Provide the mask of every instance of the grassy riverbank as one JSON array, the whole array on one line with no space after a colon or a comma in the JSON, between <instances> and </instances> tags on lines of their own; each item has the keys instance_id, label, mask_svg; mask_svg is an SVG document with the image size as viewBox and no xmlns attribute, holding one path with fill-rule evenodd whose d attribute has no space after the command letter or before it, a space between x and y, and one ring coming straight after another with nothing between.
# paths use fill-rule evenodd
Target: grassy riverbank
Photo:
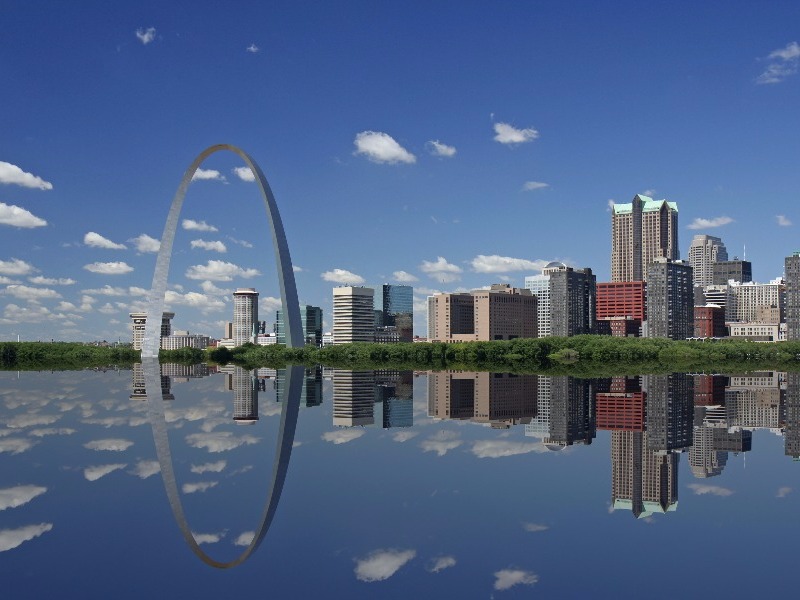
<instances>
[{"instance_id":1,"label":"grassy riverbank","mask_svg":"<svg viewBox=\"0 0 800 600\"><path fill-rule=\"evenodd\" d=\"M129 365L139 361L140 353L129 347L112 347L94 346L77 343L55 342L0 342L0 370L70 370L115 365Z\"/></svg>"}]
</instances>

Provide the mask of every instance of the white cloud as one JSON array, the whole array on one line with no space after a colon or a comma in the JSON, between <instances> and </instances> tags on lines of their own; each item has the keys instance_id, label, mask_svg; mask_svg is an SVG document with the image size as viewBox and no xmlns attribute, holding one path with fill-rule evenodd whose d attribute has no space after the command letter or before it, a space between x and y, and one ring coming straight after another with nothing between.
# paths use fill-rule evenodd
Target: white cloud
<instances>
[{"instance_id":1,"label":"white cloud","mask_svg":"<svg viewBox=\"0 0 800 600\"><path fill-rule=\"evenodd\" d=\"M191 248L199 248L210 251L215 251L221 253L227 252L227 249L224 243L220 241L208 241L200 239L192 240L190 243Z\"/></svg>"},{"instance_id":2,"label":"white cloud","mask_svg":"<svg viewBox=\"0 0 800 600\"><path fill-rule=\"evenodd\" d=\"M247 52L252 53L258 53L260 49L255 43L251 43L246 49Z\"/></svg>"},{"instance_id":3,"label":"white cloud","mask_svg":"<svg viewBox=\"0 0 800 600\"><path fill-rule=\"evenodd\" d=\"M360 285L366 282L364 278L354 273L343 269L336 268L330 271L323 272L321 276L323 280L336 283L354 285Z\"/></svg>"},{"instance_id":4,"label":"white cloud","mask_svg":"<svg viewBox=\"0 0 800 600\"><path fill-rule=\"evenodd\" d=\"M192 464L190 469L192 473L198 474L202 474L208 472L212 472L217 473L221 472L227 467L227 463L224 459L219 461L197 465Z\"/></svg>"},{"instance_id":5,"label":"white cloud","mask_svg":"<svg viewBox=\"0 0 800 600\"><path fill-rule=\"evenodd\" d=\"M130 240L129 241L133 242L138 252L143 253L157 253L160 249L160 240L153 238L148 235L143 233L137 237Z\"/></svg>"},{"instance_id":6,"label":"white cloud","mask_svg":"<svg viewBox=\"0 0 800 600\"><path fill-rule=\"evenodd\" d=\"M192 534L197 544L206 544L217 543L224 537L224 533L193 533Z\"/></svg>"},{"instance_id":7,"label":"white cloud","mask_svg":"<svg viewBox=\"0 0 800 600\"><path fill-rule=\"evenodd\" d=\"M176 305L187 306L198 309L204 314L225 308L225 303L220 299L196 292L189 292L181 294L168 289L165 295L165 300L168 305L172 306Z\"/></svg>"},{"instance_id":8,"label":"white cloud","mask_svg":"<svg viewBox=\"0 0 800 600\"><path fill-rule=\"evenodd\" d=\"M16 324L22 322L33 323L56 318L62 318L64 315L54 315L50 310L45 307L37 305L31 305L24 307L11 303L5 307L3 314L4 319L0 319L0 323L7 324Z\"/></svg>"},{"instance_id":9,"label":"white cloud","mask_svg":"<svg viewBox=\"0 0 800 600\"><path fill-rule=\"evenodd\" d=\"M30 229L48 225L46 221L34 215L29 211L18 206L10 205L0 202L0 224L7 225L14 227Z\"/></svg>"},{"instance_id":10,"label":"white cloud","mask_svg":"<svg viewBox=\"0 0 800 600\"><path fill-rule=\"evenodd\" d=\"M541 271L548 263L548 261L542 260L531 260L494 255L477 255L471 262L472 268L475 272L482 273L504 273L518 271Z\"/></svg>"},{"instance_id":11,"label":"white cloud","mask_svg":"<svg viewBox=\"0 0 800 600\"><path fill-rule=\"evenodd\" d=\"M222 432L198 433L187 435L186 440L190 446L197 448L205 449L209 452L214 453L229 451L244 445L251 445L257 443L259 439L251 435L234 436L232 432L228 431Z\"/></svg>"},{"instance_id":12,"label":"white cloud","mask_svg":"<svg viewBox=\"0 0 800 600\"><path fill-rule=\"evenodd\" d=\"M68 278L48 278L41 276L37 276L33 277L29 277L28 281L36 285L62 285L64 286L73 285L78 282L74 279Z\"/></svg>"},{"instance_id":13,"label":"white cloud","mask_svg":"<svg viewBox=\"0 0 800 600\"><path fill-rule=\"evenodd\" d=\"M260 299L259 305L260 309L264 311L267 315L273 313L277 310L282 308L282 302L280 298L269 296L265 296Z\"/></svg>"},{"instance_id":14,"label":"white cloud","mask_svg":"<svg viewBox=\"0 0 800 600\"><path fill-rule=\"evenodd\" d=\"M226 181L226 178L218 170L210 169L206 169L198 168L192 177L192 181L201 180L209 180Z\"/></svg>"},{"instance_id":15,"label":"white cloud","mask_svg":"<svg viewBox=\"0 0 800 600\"><path fill-rule=\"evenodd\" d=\"M0 530L0 552L11 550L18 547L23 543L38 537L52 529L53 525L49 523L41 523L37 525L30 525L15 529L4 529Z\"/></svg>"},{"instance_id":16,"label":"white cloud","mask_svg":"<svg viewBox=\"0 0 800 600\"><path fill-rule=\"evenodd\" d=\"M234 545L239 546L249 546L255 536L255 531L247 531L240 534L234 541Z\"/></svg>"},{"instance_id":17,"label":"white cloud","mask_svg":"<svg viewBox=\"0 0 800 600\"><path fill-rule=\"evenodd\" d=\"M405 149L389 135L382 132L364 131L357 134L354 141L356 148L355 155L364 154L371 162L392 164L399 163L403 163L412 164L416 162L416 157Z\"/></svg>"},{"instance_id":18,"label":"white cloud","mask_svg":"<svg viewBox=\"0 0 800 600\"><path fill-rule=\"evenodd\" d=\"M478 441L474 443L471 450L474 455L479 458L497 458L529 453L534 452L540 453L547 451L545 446L539 443L516 442L503 440L486 440L484 441Z\"/></svg>"},{"instance_id":19,"label":"white cloud","mask_svg":"<svg viewBox=\"0 0 800 600\"><path fill-rule=\"evenodd\" d=\"M455 557L451 556L440 556L433 559L430 564L426 567L428 571L433 573L437 573L447 568L454 567L457 563Z\"/></svg>"},{"instance_id":20,"label":"white cloud","mask_svg":"<svg viewBox=\"0 0 800 600\"><path fill-rule=\"evenodd\" d=\"M417 277L405 271L397 271L393 272L393 276L394 280L400 283L409 283L418 281Z\"/></svg>"},{"instance_id":21,"label":"white cloud","mask_svg":"<svg viewBox=\"0 0 800 600\"><path fill-rule=\"evenodd\" d=\"M517 585L532 585L538 582L538 576L532 572L516 569L504 569L494 573L495 578L494 589L499 591L506 590Z\"/></svg>"},{"instance_id":22,"label":"white cloud","mask_svg":"<svg viewBox=\"0 0 800 600\"><path fill-rule=\"evenodd\" d=\"M104 439L100 440L95 440L85 443L83 446L88 449L98 451L108 451L121 452L126 450L135 443L133 441L122 439Z\"/></svg>"},{"instance_id":23,"label":"white cloud","mask_svg":"<svg viewBox=\"0 0 800 600\"><path fill-rule=\"evenodd\" d=\"M778 225L781 226L791 226L792 224L791 220L786 217L787 216L781 215L776 215L776 220Z\"/></svg>"},{"instance_id":24,"label":"white cloud","mask_svg":"<svg viewBox=\"0 0 800 600\"><path fill-rule=\"evenodd\" d=\"M126 249L126 245L122 244L116 243L95 232L91 231L86 233L83 240L85 245L92 247L107 249Z\"/></svg>"},{"instance_id":25,"label":"white cloud","mask_svg":"<svg viewBox=\"0 0 800 600\"><path fill-rule=\"evenodd\" d=\"M48 491L46 487L31 485L23 485L21 486L15 486L10 488L0 489L0 511L10 508L14 508L22 506L26 504L38 496Z\"/></svg>"},{"instance_id":26,"label":"white cloud","mask_svg":"<svg viewBox=\"0 0 800 600\"><path fill-rule=\"evenodd\" d=\"M128 292L126 288L120 287L114 287L107 284L100 288L95 288L83 290L81 291L85 294L99 295L112 296L126 296Z\"/></svg>"},{"instance_id":27,"label":"white cloud","mask_svg":"<svg viewBox=\"0 0 800 600\"><path fill-rule=\"evenodd\" d=\"M694 230L709 228L714 228L726 225L735 221L731 218L726 216L721 216L709 219L703 218L695 218L693 222L687 226L688 228Z\"/></svg>"},{"instance_id":28,"label":"white cloud","mask_svg":"<svg viewBox=\"0 0 800 600\"><path fill-rule=\"evenodd\" d=\"M538 132L535 128L518 129L507 123L494 123L494 129L495 133L494 140L503 144L517 144L529 142L540 137Z\"/></svg>"},{"instance_id":29,"label":"white cloud","mask_svg":"<svg viewBox=\"0 0 800 600\"><path fill-rule=\"evenodd\" d=\"M16 284L20 283L20 281L9 278L5 276L0 276L0 285L5 285Z\"/></svg>"},{"instance_id":30,"label":"white cloud","mask_svg":"<svg viewBox=\"0 0 800 600\"><path fill-rule=\"evenodd\" d=\"M787 496L792 490L792 488L790 487L780 487L777 492L776 497L779 498L783 498Z\"/></svg>"},{"instance_id":31,"label":"white cloud","mask_svg":"<svg viewBox=\"0 0 800 600\"><path fill-rule=\"evenodd\" d=\"M452 146L443 143L438 140L431 140L426 143L426 146L430 154L441 157L453 157L457 152L456 148Z\"/></svg>"},{"instance_id":32,"label":"white cloud","mask_svg":"<svg viewBox=\"0 0 800 600\"><path fill-rule=\"evenodd\" d=\"M90 466L84 469L84 477L89 481L95 481L117 470L123 469L128 465L124 464L111 464L107 465Z\"/></svg>"},{"instance_id":33,"label":"white cloud","mask_svg":"<svg viewBox=\"0 0 800 600\"><path fill-rule=\"evenodd\" d=\"M293 268L293 272L297 273L302 272L304 272L304 269L301 267L297 265L293 265L292 268Z\"/></svg>"},{"instance_id":34,"label":"white cloud","mask_svg":"<svg viewBox=\"0 0 800 600\"><path fill-rule=\"evenodd\" d=\"M38 443L36 441L23 438L13 438L8 437L0 439L0 453L9 453L13 455L19 454L29 450Z\"/></svg>"},{"instance_id":35,"label":"white cloud","mask_svg":"<svg viewBox=\"0 0 800 600\"><path fill-rule=\"evenodd\" d=\"M209 260L206 265L195 265L188 268L185 274L188 279L218 281L232 281L234 277L238 277L247 279L260 275L259 270L252 268L243 268L232 263L218 260Z\"/></svg>"},{"instance_id":36,"label":"white cloud","mask_svg":"<svg viewBox=\"0 0 800 600\"><path fill-rule=\"evenodd\" d=\"M248 248L253 248L253 244L245 240L241 240L233 237L231 236L227 236L229 240L243 247Z\"/></svg>"},{"instance_id":37,"label":"white cloud","mask_svg":"<svg viewBox=\"0 0 800 600\"><path fill-rule=\"evenodd\" d=\"M19 167L8 162L0 161L0 183L18 185L24 187L45 190L51 190L53 185L39 177L24 171Z\"/></svg>"},{"instance_id":38,"label":"white cloud","mask_svg":"<svg viewBox=\"0 0 800 600\"><path fill-rule=\"evenodd\" d=\"M200 285L201 289L207 294L217 296L230 296L234 291L230 289L224 289L214 285L211 281L207 281L203 281Z\"/></svg>"},{"instance_id":39,"label":"white cloud","mask_svg":"<svg viewBox=\"0 0 800 600\"><path fill-rule=\"evenodd\" d=\"M423 261L419 267L422 272L427 274L430 278L438 280L445 284L460 279L460 275L463 271L459 266L449 263L443 256L438 256L436 261Z\"/></svg>"},{"instance_id":40,"label":"white cloud","mask_svg":"<svg viewBox=\"0 0 800 600\"><path fill-rule=\"evenodd\" d=\"M83 268L89 272L105 275L121 275L129 273L133 271L133 267L122 261L116 262L97 262L85 265Z\"/></svg>"},{"instance_id":41,"label":"white cloud","mask_svg":"<svg viewBox=\"0 0 800 600\"><path fill-rule=\"evenodd\" d=\"M451 431L443 430L438 432L430 438L421 442L420 445L424 452L436 452L439 457L443 456L449 451L459 447L463 442L458 438L458 434Z\"/></svg>"},{"instance_id":42,"label":"white cloud","mask_svg":"<svg viewBox=\"0 0 800 600\"><path fill-rule=\"evenodd\" d=\"M732 495L734 492L730 489L719 486L693 483L687 486L697 495L702 495L709 494L717 496L726 497Z\"/></svg>"},{"instance_id":43,"label":"white cloud","mask_svg":"<svg viewBox=\"0 0 800 600\"><path fill-rule=\"evenodd\" d=\"M549 184L542 182L532 181L528 181L523 184L522 191L534 191L542 189L549 187Z\"/></svg>"},{"instance_id":44,"label":"white cloud","mask_svg":"<svg viewBox=\"0 0 800 600\"><path fill-rule=\"evenodd\" d=\"M200 492L204 492L216 486L219 483L216 481L208 481L204 482L186 483L182 485L182 492L185 494Z\"/></svg>"},{"instance_id":45,"label":"white cloud","mask_svg":"<svg viewBox=\"0 0 800 600\"><path fill-rule=\"evenodd\" d=\"M756 79L756 83L761 84L773 84L782 82L783 80L797 72L800 59L800 45L796 42L791 42L784 48L778 49L770 53L768 57L771 61L763 72Z\"/></svg>"},{"instance_id":46,"label":"white cloud","mask_svg":"<svg viewBox=\"0 0 800 600\"><path fill-rule=\"evenodd\" d=\"M137 38L144 45L151 43L155 38L156 33L156 29L153 27L149 27L146 29L140 28L136 30L135 34Z\"/></svg>"},{"instance_id":47,"label":"white cloud","mask_svg":"<svg viewBox=\"0 0 800 600\"><path fill-rule=\"evenodd\" d=\"M37 270L26 262L15 258L13 258L8 261L0 260L0 274L16 276L26 275Z\"/></svg>"},{"instance_id":48,"label":"white cloud","mask_svg":"<svg viewBox=\"0 0 800 600\"><path fill-rule=\"evenodd\" d=\"M232 171L237 177L243 181L248 182L255 182L255 175L249 167L245 166L246 167L235 167Z\"/></svg>"},{"instance_id":49,"label":"white cloud","mask_svg":"<svg viewBox=\"0 0 800 600\"><path fill-rule=\"evenodd\" d=\"M538 524L534 523L526 522L521 525L523 529L528 532L539 532L544 531L549 529L549 527L545 525Z\"/></svg>"},{"instance_id":50,"label":"white cloud","mask_svg":"<svg viewBox=\"0 0 800 600\"><path fill-rule=\"evenodd\" d=\"M335 431L323 433L321 437L322 440L338 445L350 442L361 437L365 433L363 429L341 429Z\"/></svg>"},{"instance_id":51,"label":"white cloud","mask_svg":"<svg viewBox=\"0 0 800 600\"><path fill-rule=\"evenodd\" d=\"M160 472L160 466L158 461L151 460L147 461L141 460L136 465L132 473L141 479L145 479Z\"/></svg>"},{"instance_id":52,"label":"white cloud","mask_svg":"<svg viewBox=\"0 0 800 600\"><path fill-rule=\"evenodd\" d=\"M13 297L33 302L37 302L43 299L54 299L63 297L59 293L54 290L47 288L38 288L19 284L17 285L11 285L7 286L4 293Z\"/></svg>"},{"instance_id":53,"label":"white cloud","mask_svg":"<svg viewBox=\"0 0 800 600\"><path fill-rule=\"evenodd\" d=\"M385 580L392 576L402 567L416 556L416 550L401 550L388 549L384 550L376 550L365 557L360 559L355 559L356 565L354 571L358 580L366 582L372 582Z\"/></svg>"},{"instance_id":54,"label":"white cloud","mask_svg":"<svg viewBox=\"0 0 800 600\"><path fill-rule=\"evenodd\" d=\"M188 230L208 232L217 232L218 230L215 226L207 224L205 221L197 221L190 219L184 219L182 222L182 227L184 230Z\"/></svg>"}]
</instances>

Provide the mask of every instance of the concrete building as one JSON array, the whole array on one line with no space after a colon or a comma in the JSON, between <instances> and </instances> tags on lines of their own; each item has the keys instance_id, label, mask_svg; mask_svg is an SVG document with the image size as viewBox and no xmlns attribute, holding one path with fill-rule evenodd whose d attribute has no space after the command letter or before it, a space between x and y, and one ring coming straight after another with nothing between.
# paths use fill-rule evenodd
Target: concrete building
<instances>
[{"instance_id":1,"label":"concrete building","mask_svg":"<svg viewBox=\"0 0 800 600\"><path fill-rule=\"evenodd\" d=\"M674 261L664 258L658 258L648 265L647 304L647 337L662 337L678 340L686 339L694 335L694 298L692 282L692 267L683 261Z\"/></svg>"},{"instance_id":2,"label":"concrete building","mask_svg":"<svg viewBox=\"0 0 800 600\"><path fill-rule=\"evenodd\" d=\"M787 323L778 323L760 322L756 322L730 322L726 324L731 338L746 340L750 341L771 342L786 341L787 337Z\"/></svg>"},{"instance_id":3,"label":"concrete building","mask_svg":"<svg viewBox=\"0 0 800 600\"><path fill-rule=\"evenodd\" d=\"M333 289L333 326L334 344L340 344L358 342L373 342L375 329L373 308L374 296L374 289L360 286L340 286Z\"/></svg>"},{"instance_id":4,"label":"concrete building","mask_svg":"<svg viewBox=\"0 0 800 600\"><path fill-rule=\"evenodd\" d=\"M232 336L234 346L239 346L249 342L254 344L257 336L258 318L258 299L259 295L254 288L238 288L233 294L234 313L233 318Z\"/></svg>"},{"instance_id":5,"label":"concrete building","mask_svg":"<svg viewBox=\"0 0 800 600\"><path fill-rule=\"evenodd\" d=\"M395 327L399 337L399 342L411 342L413 338L413 286L401 285L383 284L382 289L382 319L384 327Z\"/></svg>"},{"instance_id":6,"label":"concrete building","mask_svg":"<svg viewBox=\"0 0 800 600\"><path fill-rule=\"evenodd\" d=\"M728 334L725 322L725 309L715 304L707 304L706 306L694 306L694 332L693 337L700 338L714 338L726 337Z\"/></svg>"},{"instance_id":7,"label":"concrete building","mask_svg":"<svg viewBox=\"0 0 800 600\"><path fill-rule=\"evenodd\" d=\"M730 280L737 281L741 283L752 281L752 265L750 261L740 260L736 256L733 260L727 261L719 261L713 264L712 285L720 285L727 284Z\"/></svg>"},{"instance_id":8,"label":"concrete building","mask_svg":"<svg viewBox=\"0 0 800 600\"><path fill-rule=\"evenodd\" d=\"M753 282L747 282L743 283L733 282L728 285L733 301L733 305L730 309L726 309L726 321L757 322L759 309L766 307L777 307L780 312L780 322L785 319L785 286L782 278L777 278L765 284Z\"/></svg>"},{"instance_id":9,"label":"concrete building","mask_svg":"<svg viewBox=\"0 0 800 600\"><path fill-rule=\"evenodd\" d=\"M428 298L428 340L432 342L451 342L474 341L507 340L518 338L536 338L538 333L537 318L537 298L527 289L513 288L506 284L494 284L488 289L475 290L468 293L454 293L436 294Z\"/></svg>"},{"instance_id":10,"label":"concrete building","mask_svg":"<svg viewBox=\"0 0 800 600\"><path fill-rule=\"evenodd\" d=\"M209 337L197 334L192 335L187 331L177 330L167 336L161 338L161 349L168 350L176 350L184 348L204 349L208 347L209 343Z\"/></svg>"},{"instance_id":11,"label":"concrete building","mask_svg":"<svg viewBox=\"0 0 800 600\"><path fill-rule=\"evenodd\" d=\"M557 261L554 261L547 264L539 275L525 277L525 282L524 287L530 290L533 295L537 297L538 333L539 338L551 336L550 291L550 273L567 268L565 264Z\"/></svg>"},{"instance_id":12,"label":"concrete building","mask_svg":"<svg viewBox=\"0 0 800 600\"><path fill-rule=\"evenodd\" d=\"M796 251L792 255L785 258L785 318L787 326L787 339L790 341L800 340L800 251Z\"/></svg>"},{"instance_id":13,"label":"concrete building","mask_svg":"<svg viewBox=\"0 0 800 600\"><path fill-rule=\"evenodd\" d=\"M569 267L564 267L550 273L551 335L556 336L569 336L594 333L596 314L596 279L590 268L576 270Z\"/></svg>"},{"instance_id":14,"label":"concrete building","mask_svg":"<svg viewBox=\"0 0 800 600\"><path fill-rule=\"evenodd\" d=\"M132 345L134 350L141 350L144 337L147 315L145 312L128 313L132 321ZM171 320L175 317L175 313L171 312L163 312L161 326L161 339L163 345L163 339L171 334Z\"/></svg>"},{"instance_id":15,"label":"concrete building","mask_svg":"<svg viewBox=\"0 0 800 600\"><path fill-rule=\"evenodd\" d=\"M675 260L679 259L678 236L678 208L676 203L663 200L657 201L643 195L636 195L630 204L614 204L612 210L612 266L611 270L612 282L629 281L641 281L647 279L647 265L655 259L661 257Z\"/></svg>"},{"instance_id":16,"label":"concrete building","mask_svg":"<svg viewBox=\"0 0 800 600\"><path fill-rule=\"evenodd\" d=\"M721 238L704 234L699 234L694 236L690 245L688 256L688 260L693 269L693 281L694 285L706 286L714 283L714 264L720 261L728 261L728 256L726 248Z\"/></svg>"},{"instance_id":17,"label":"concrete building","mask_svg":"<svg viewBox=\"0 0 800 600\"><path fill-rule=\"evenodd\" d=\"M642 323L646 318L646 285L642 280L632 282L610 282L598 283L596 287L596 317L599 328L605 324L608 331L603 333L609 333L615 336L639 336Z\"/></svg>"},{"instance_id":18,"label":"concrete building","mask_svg":"<svg viewBox=\"0 0 800 600\"><path fill-rule=\"evenodd\" d=\"M320 307L309 305L300 305L300 313L303 335L306 345L317 347L322 346L323 313ZM277 338L277 343L282 344L286 344L285 329L285 323L282 309L276 310L276 320L275 331Z\"/></svg>"}]
</instances>

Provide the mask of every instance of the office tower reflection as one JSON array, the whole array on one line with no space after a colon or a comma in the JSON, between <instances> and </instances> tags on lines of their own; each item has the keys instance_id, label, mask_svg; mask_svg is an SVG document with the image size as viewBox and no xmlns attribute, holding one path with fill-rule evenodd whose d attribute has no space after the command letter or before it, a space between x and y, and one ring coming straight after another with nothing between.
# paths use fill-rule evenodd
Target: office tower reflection
<instances>
[{"instance_id":1,"label":"office tower reflection","mask_svg":"<svg viewBox=\"0 0 800 600\"><path fill-rule=\"evenodd\" d=\"M788 372L786 376L785 409L785 454L792 457L796 460L800 460L800 373L794 372Z\"/></svg>"},{"instance_id":2,"label":"office tower reflection","mask_svg":"<svg viewBox=\"0 0 800 600\"><path fill-rule=\"evenodd\" d=\"M595 415L591 381L564 376L558 376L551 379L550 420L549 436L543 442L552 450L558 450L574 444L591 444L596 435Z\"/></svg>"},{"instance_id":3,"label":"office tower reflection","mask_svg":"<svg viewBox=\"0 0 800 600\"><path fill-rule=\"evenodd\" d=\"M494 428L508 428L512 425L528 423L536 414L537 385L538 381L536 376L501 373L444 371L428 373L428 415L440 419L458 419L490 424Z\"/></svg>"},{"instance_id":4,"label":"office tower reflection","mask_svg":"<svg viewBox=\"0 0 800 600\"><path fill-rule=\"evenodd\" d=\"M375 379L373 371L353 371L336 369L333 375L333 425L342 426L357 426L370 425L374 423L374 385Z\"/></svg>"},{"instance_id":5,"label":"office tower reflection","mask_svg":"<svg viewBox=\"0 0 800 600\"><path fill-rule=\"evenodd\" d=\"M132 367L132 391L128 399L141 400L147 400L147 393L144 369L142 363L134 363ZM161 392L163 400L174 400L174 396L171 392L171 380L170 376L164 374L163 369L164 365L160 365L160 372Z\"/></svg>"},{"instance_id":6,"label":"office tower reflection","mask_svg":"<svg viewBox=\"0 0 800 600\"><path fill-rule=\"evenodd\" d=\"M768 429L780 434L784 416L783 411L786 389L786 373L780 372L764 371L766 372L755 372L745 375L731 376L729 385L725 392L725 404L727 422L730 428L757 429Z\"/></svg>"},{"instance_id":7,"label":"office tower reflection","mask_svg":"<svg viewBox=\"0 0 800 600\"><path fill-rule=\"evenodd\" d=\"M617 430L644 431L645 425L645 410L646 394L641 388L641 383L638 377L623 377L612 377L604 390L597 393L595 397L596 407L596 428L603 430Z\"/></svg>"},{"instance_id":8,"label":"office tower reflection","mask_svg":"<svg viewBox=\"0 0 800 600\"><path fill-rule=\"evenodd\" d=\"M677 510L678 494L678 454L654 452L648 449L644 432L634 431L612 431L611 438L612 472L612 509L617 510L630 510L637 519L657 513L671 512Z\"/></svg>"},{"instance_id":9,"label":"office tower reflection","mask_svg":"<svg viewBox=\"0 0 800 600\"><path fill-rule=\"evenodd\" d=\"M322 404L323 398L322 386L323 378L323 370L321 366L317 366L305 369L303 378L300 405L307 407L318 406ZM285 378L284 371L278 371L275 380L276 400L281 403L285 393Z\"/></svg>"},{"instance_id":10,"label":"office tower reflection","mask_svg":"<svg viewBox=\"0 0 800 600\"><path fill-rule=\"evenodd\" d=\"M225 374L226 382L226 390L234 392L233 418L234 422L242 425L253 424L259 419L258 410L258 400L259 382L254 371L244 369L234 365L233 371Z\"/></svg>"},{"instance_id":11,"label":"office tower reflection","mask_svg":"<svg viewBox=\"0 0 800 600\"><path fill-rule=\"evenodd\" d=\"M691 375L679 373L668 375L646 375L642 377L642 386L647 395L646 418L647 445L650 450L664 453L688 448L692 445L693 423L693 380Z\"/></svg>"},{"instance_id":12,"label":"office tower reflection","mask_svg":"<svg viewBox=\"0 0 800 600\"><path fill-rule=\"evenodd\" d=\"M536 415L532 417L530 423L525 425L525 435L544 440L549 437L550 427L552 384L553 377L549 376L537 376L537 398Z\"/></svg>"},{"instance_id":13,"label":"office tower reflection","mask_svg":"<svg viewBox=\"0 0 800 600\"><path fill-rule=\"evenodd\" d=\"M383 412L382 424L383 428L409 427L413 426L413 372L409 370L403 371L376 371L375 402L381 404Z\"/></svg>"}]
</instances>

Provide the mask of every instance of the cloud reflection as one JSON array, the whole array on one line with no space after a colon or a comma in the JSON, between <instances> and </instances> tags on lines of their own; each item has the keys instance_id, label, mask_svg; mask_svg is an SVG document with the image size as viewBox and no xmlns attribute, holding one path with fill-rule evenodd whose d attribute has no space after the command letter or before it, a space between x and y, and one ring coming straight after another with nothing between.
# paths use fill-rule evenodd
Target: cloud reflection
<instances>
[{"instance_id":1,"label":"cloud reflection","mask_svg":"<svg viewBox=\"0 0 800 600\"><path fill-rule=\"evenodd\" d=\"M437 573L447 568L455 566L457 562L454 556L440 556L433 559L426 568L429 572L433 573Z\"/></svg>"},{"instance_id":2,"label":"cloud reflection","mask_svg":"<svg viewBox=\"0 0 800 600\"><path fill-rule=\"evenodd\" d=\"M532 585L538 582L538 575L531 572L518 569L504 569L494 573L495 578L494 589L499 591L506 590L517 585Z\"/></svg>"},{"instance_id":3,"label":"cloud reflection","mask_svg":"<svg viewBox=\"0 0 800 600\"><path fill-rule=\"evenodd\" d=\"M108 451L121 452L126 450L135 443L129 440L116 438L117 439L104 439L91 441L84 444L84 447L91 450L100 451Z\"/></svg>"},{"instance_id":4,"label":"cloud reflection","mask_svg":"<svg viewBox=\"0 0 800 600\"><path fill-rule=\"evenodd\" d=\"M726 497L734 494L733 490L719 486L693 483L688 485L689 488L693 490L696 495L704 495L709 494L722 497Z\"/></svg>"},{"instance_id":5,"label":"cloud reflection","mask_svg":"<svg viewBox=\"0 0 800 600\"><path fill-rule=\"evenodd\" d=\"M54 526L50 523L41 523L36 525L30 525L15 529L6 529L0 530L0 552L8 551L17 547L27 541L29 541L51 530Z\"/></svg>"},{"instance_id":6,"label":"cloud reflection","mask_svg":"<svg viewBox=\"0 0 800 600\"><path fill-rule=\"evenodd\" d=\"M25 505L33 499L47 491L46 487L31 485L24 485L4 489L0 489L0 511L10 508L14 508Z\"/></svg>"},{"instance_id":7,"label":"cloud reflection","mask_svg":"<svg viewBox=\"0 0 800 600\"><path fill-rule=\"evenodd\" d=\"M416 556L416 550L399 550L388 549L384 550L376 550L365 557L361 559L356 559L356 566L354 571L358 580L366 582L373 582L387 579L396 573L399 569Z\"/></svg>"},{"instance_id":8,"label":"cloud reflection","mask_svg":"<svg viewBox=\"0 0 800 600\"><path fill-rule=\"evenodd\" d=\"M127 464L118 463L120 464L115 464L91 466L84 469L84 476L89 481L95 481L117 470L125 468Z\"/></svg>"},{"instance_id":9,"label":"cloud reflection","mask_svg":"<svg viewBox=\"0 0 800 600\"><path fill-rule=\"evenodd\" d=\"M344 429L330 432L326 432L320 437L325 441L330 442L337 445L350 442L363 436L365 432L363 429Z\"/></svg>"}]
</instances>

